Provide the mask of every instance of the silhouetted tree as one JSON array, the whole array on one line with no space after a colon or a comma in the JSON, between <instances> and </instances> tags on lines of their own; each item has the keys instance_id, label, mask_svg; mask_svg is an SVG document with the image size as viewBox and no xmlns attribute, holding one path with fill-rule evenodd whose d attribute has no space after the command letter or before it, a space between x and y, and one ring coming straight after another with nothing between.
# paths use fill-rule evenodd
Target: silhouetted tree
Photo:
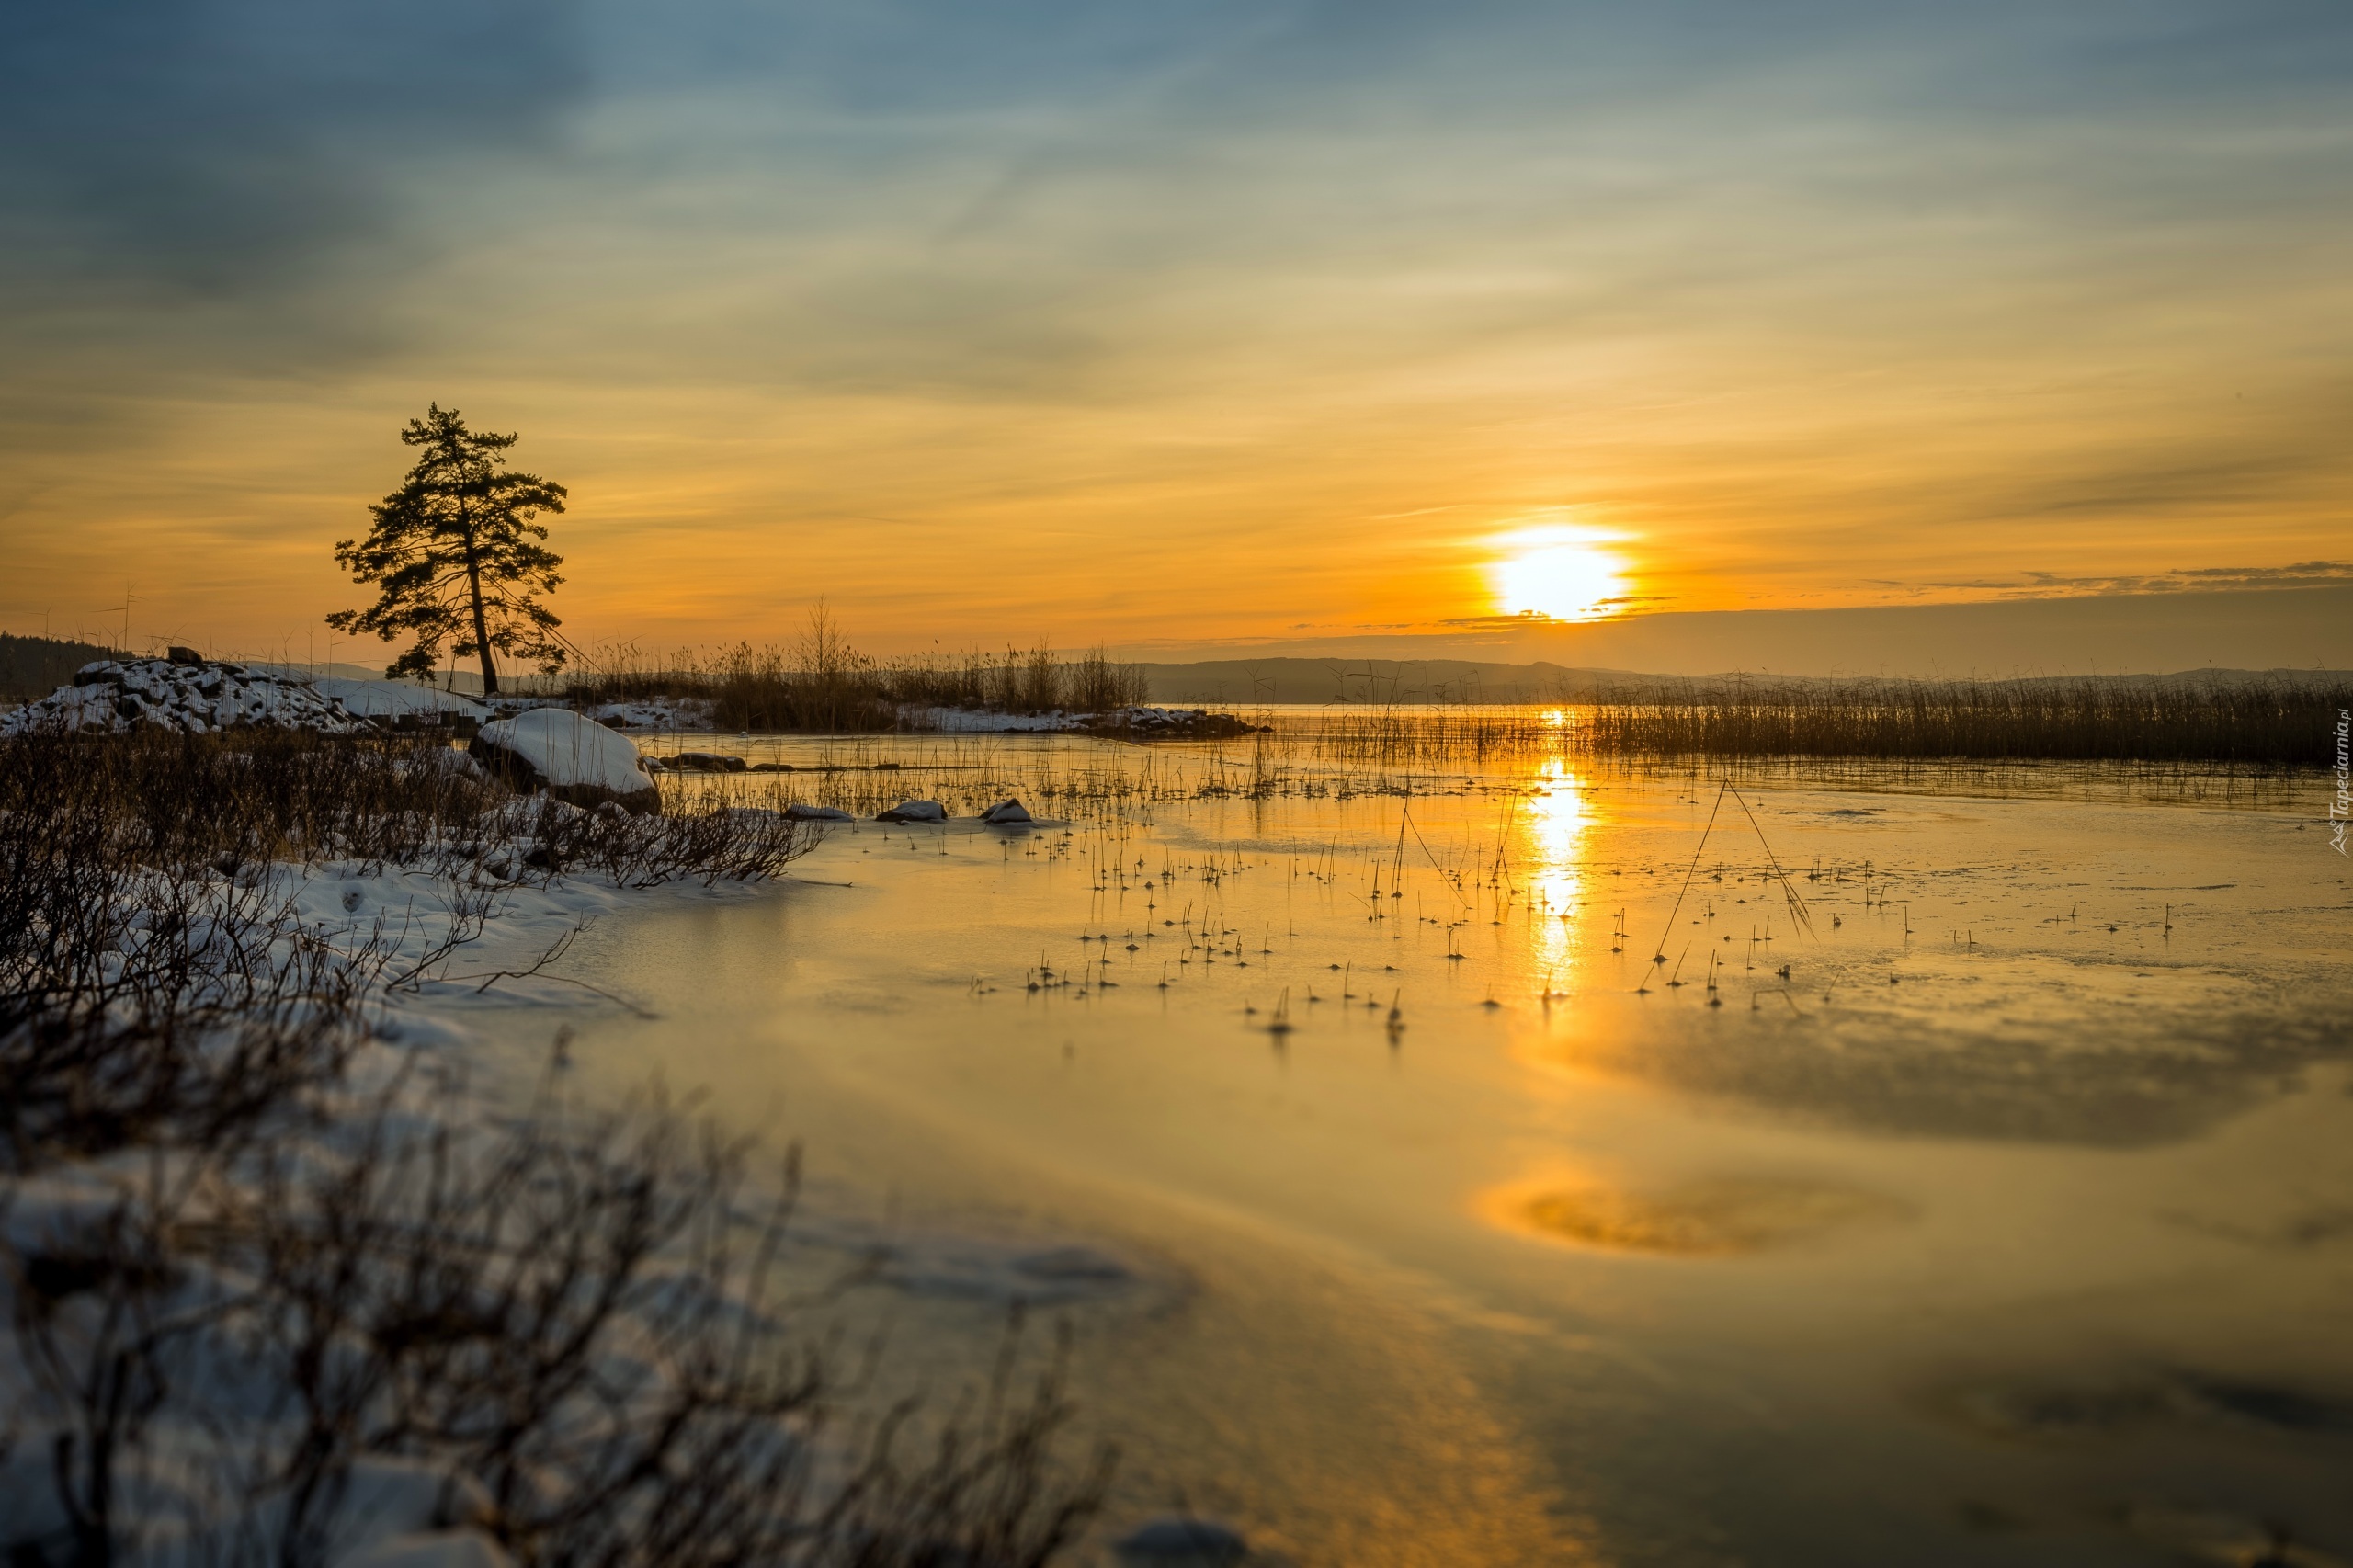
<instances>
[{"instance_id":1,"label":"silhouetted tree","mask_svg":"<svg viewBox=\"0 0 2353 1568\"><path fill-rule=\"evenodd\" d=\"M359 583L381 585L380 600L365 610L344 610L326 617L336 631L375 633L387 642L415 632L417 642L386 668L387 678L430 677L445 642L454 639L455 656L479 657L485 695L499 690L494 650L536 663L544 675L563 665L566 652L552 631L561 622L536 597L557 588L562 558L542 546L549 530L531 520L541 512L563 512L564 485L505 468L504 453L518 437L469 431L459 412L436 405L402 432L403 443L425 449L401 487L369 508L375 524L366 540L338 541L335 557Z\"/></svg>"}]
</instances>

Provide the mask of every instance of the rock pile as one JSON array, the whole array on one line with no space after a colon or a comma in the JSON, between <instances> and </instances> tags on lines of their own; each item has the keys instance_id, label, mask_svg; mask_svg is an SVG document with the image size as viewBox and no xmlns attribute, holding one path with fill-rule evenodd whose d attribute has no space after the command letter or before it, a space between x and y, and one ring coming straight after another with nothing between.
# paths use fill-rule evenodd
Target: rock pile
<instances>
[{"instance_id":1,"label":"rock pile","mask_svg":"<svg viewBox=\"0 0 2353 1568\"><path fill-rule=\"evenodd\" d=\"M472 700L412 683L320 678L285 669L210 660L187 648L174 647L168 658L100 661L83 666L71 685L0 718L0 733L50 731L125 733L141 727L198 734L244 728L278 728L335 734L419 729L453 729L466 734L484 713Z\"/></svg>"},{"instance_id":2,"label":"rock pile","mask_svg":"<svg viewBox=\"0 0 2353 1568\"><path fill-rule=\"evenodd\" d=\"M144 727L198 734L244 727L274 727L340 734L359 733L374 727L310 685L238 665L209 661L189 654L187 658L100 661L83 666L70 686L0 717L0 733L62 731L123 733Z\"/></svg>"}]
</instances>

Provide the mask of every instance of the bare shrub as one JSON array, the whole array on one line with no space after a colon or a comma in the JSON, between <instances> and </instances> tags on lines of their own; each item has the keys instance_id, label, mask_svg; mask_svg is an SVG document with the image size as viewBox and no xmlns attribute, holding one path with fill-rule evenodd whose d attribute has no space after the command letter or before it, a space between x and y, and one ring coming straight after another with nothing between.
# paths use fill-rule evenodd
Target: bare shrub
<instances>
[{"instance_id":1,"label":"bare shrub","mask_svg":"<svg viewBox=\"0 0 2353 1568\"><path fill-rule=\"evenodd\" d=\"M835 1442L862 1386L838 1369L834 1341L793 1326L817 1302L775 1300L771 1278L796 1187L789 1169L758 1216L744 1219L747 1150L654 1101L585 1119L551 1094L512 1124L469 1121L461 1100L400 1077L356 1119L342 1096L394 946L382 929L327 937L306 927L271 860L361 857L433 873L450 889L448 943L464 940L511 881L588 866L627 883L768 875L808 845L794 824L722 801L689 815L650 818L511 797L473 777L443 748L258 739L29 735L0 743L0 1256L23 1399L5 1434L47 1460L48 1517L0 1521L0 1546L12 1562L102 1564L159 1540L188 1562L324 1563L351 1529L362 1467L398 1460L487 1499L476 1522L528 1564L1035 1564L1050 1560L1100 1505L1108 1457L1066 1473L1051 1452L1068 1416L1057 1357L1026 1401L1011 1397L1009 1359L983 1395L938 1424L927 1459L904 1459L919 1414L904 1406Z\"/></svg>"},{"instance_id":2,"label":"bare shrub","mask_svg":"<svg viewBox=\"0 0 2353 1568\"><path fill-rule=\"evenodd\" d=\"M364 999L386 956L381 943L366 938L335 947L305 929L288 900L264 879L241 875L233 852L210 866L185 828L160 844L152 815L99 748L38 736L0 744L0 1165L15 1171L158 1139L212 1146L244 1134L268 1110L337 1075L368 1034ZM229 813L215 825L232 842L249 842L251 826Z\"/></svg>"},{"instance_id":3,"label":"bare shrub","mask_svg":"<svg viewBox=\"0 0 2353 1568\"><path fill-rule=\"evenodd\" d=\"M1072 1468L1055 1451L1069 1417L1058 1349L1022 1395L1017 1324L986 1386L933 1424L929 1441L906 1457L921 1411L904 1403L835 1438L862 1392L830 1335L804 1335L793 1324L835 1298L779 1298L771 1282L798 1184L790 1159L765 1202L747 1203L747 1144L724 1140L655 1099L584 1118L551 1093L511 1125L468 1123L454 1098L429 1103L400 1085L342 1137L252 1150L194 1229L150 1188L35 1256L11 1249L21 1351L33 1369L71 1562L103 1562L134 1533L119 1499L151 1492L165 1427L208 1449L177 1469L216 1480L186 1531L228 1559L301 1566L329 1561L349 1528L353 1476L369 1460L400 1459L487 1503L474 1520L522 1562L642 1568L750 1563L1029 1568L1051 1561L1098 1509L1110 1473L1108 1449ZM190 1411L191 1395L225 1387L266 1392L244 1410ZM236 1288L189 1289L189 1253L204 1278Z\"/></svg>"}]
</instances>

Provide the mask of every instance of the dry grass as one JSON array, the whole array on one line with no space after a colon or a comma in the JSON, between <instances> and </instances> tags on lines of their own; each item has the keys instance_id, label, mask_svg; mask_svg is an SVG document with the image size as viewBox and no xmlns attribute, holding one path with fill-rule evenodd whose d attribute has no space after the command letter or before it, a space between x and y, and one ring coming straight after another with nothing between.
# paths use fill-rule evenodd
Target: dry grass
<instances>
[{"instance_id":1,"label":"dry grass","mask_svg":"<svg viewBox=\"0 0 2353 1568\"><path fill-rule=\"evenodd\" d=\"M576 704L658 698L698 698L713 703L715 722L722 730L845 733L895 730L905 709L947 708L1029 714L1054 711L1103 712L1148 700L1148 685L1140 667L1113 662L1102 647L1065 661L1042 642L1025 650L1008 646L1001 657L980 651L878 661L857 651L821 605L790 644L756 649L747 642L710 657L685 649L666 659L649 659L632 647L601 650L594 656L595 672L574 676L565 693Z\"/></svg>"},{"instance_id":2,"label":"dry grass","mask_svg":"<svg viewBox=\"0 0 2353 1568\"><path fill-rule=\"evenodd\" d=\"M2353 687L2336 682L2255 677L2202 680L2110 679L1942 682L1733 683L1661 690L1643 699L1597 704L1582 715L1576 741L1586 749L1608 755L1728 757L1976 758L2319 765L2338 708L2353 705Z\"/></svg>"},{"instance_id":3,"label":"dry grass","mask_svg":"<svg viewBox=\"0 0 2353 1568\"><path fill-rule=\"evenodd\" d=\"M2219 677L2208 680L2098 678L2070 680L1915 682L1676 681L1586 703L1505 707L1326 709L1279 717L1279 723L1325 757L1383 766L1434 766L1547 756L1588 759L1842 759L2208 763L2266 767L2320 767L2326 759L2336 712L2353 704L2353 686L2325 678Z\"/></svg>"}]
</instances>

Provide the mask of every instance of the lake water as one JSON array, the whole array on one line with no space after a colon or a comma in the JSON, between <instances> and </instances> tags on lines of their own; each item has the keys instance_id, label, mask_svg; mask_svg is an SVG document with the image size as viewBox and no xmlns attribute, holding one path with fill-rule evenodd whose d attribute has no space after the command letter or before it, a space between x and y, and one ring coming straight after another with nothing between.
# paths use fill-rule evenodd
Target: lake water
<instances>
[{"instance_id":1,"label":"lake water","mask_svg":"<svg viewBox=\"0 0 2353 1568\"><path fill-rule=\"evenodd\" d=\"M1816 775L1592 772L1543 752L1419 756L1411 771L1332 757L1291 733L1271 742L1143 748L1064 737L751 738L726 748L797 769L699 785L857 808L927 796L960 812L1018 796L1039 825L837 828L785 884L741 903L629 913L589 932L570 971L642 1005L575 1018L588 1081L618 1089L657 1071L731 1125L806 1148L809 1257L890 1248L882 1274L841 1310L891 1321L892 1366L945 1393L983 1363L1017 1296L1073 1325L1081 1432L1113 1436L1124 1454L1112 1507L1081 1561L1142 1517L1188 1509L1233 1523L1267 1561L1307 1564L2156 1562L2249 1561L2276 1525L2325 1562L2353 1557L2352 890L2321 825L2322 781L2248 792L2063 769Z\"/></svg>"}]
</instances>

